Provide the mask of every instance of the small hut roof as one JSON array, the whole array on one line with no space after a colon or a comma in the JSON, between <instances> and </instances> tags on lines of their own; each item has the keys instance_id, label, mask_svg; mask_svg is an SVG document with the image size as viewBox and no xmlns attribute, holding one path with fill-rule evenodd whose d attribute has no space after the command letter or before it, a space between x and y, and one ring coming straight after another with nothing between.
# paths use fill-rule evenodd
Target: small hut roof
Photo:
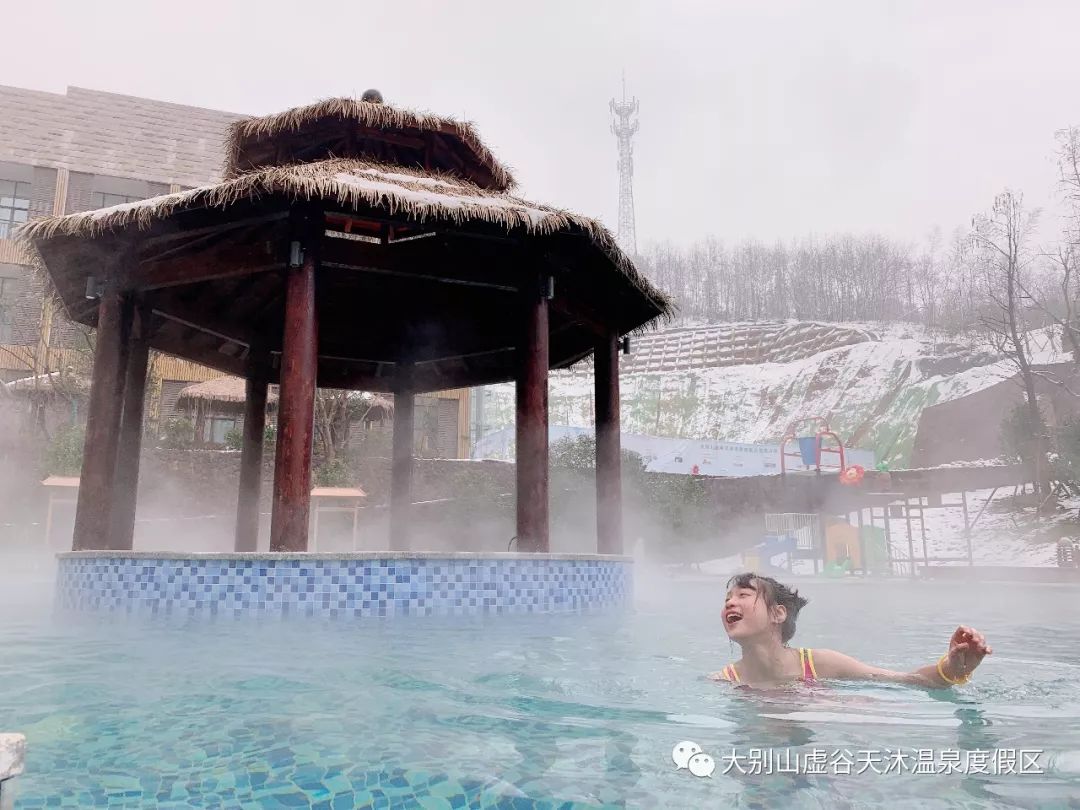
<instances>
[{"instance_id":1,"label":"small hut roof","mask_svg":"<svg viewBox=\"0 0 1080 810\"><path fill-rule=\"evenodd\" d=\"M89 380L71 371L63 372L59 370L38 375L33 375L16 379L0 386L6 391L12 394L22 394L35 393L43 395L60 393L66 396L87 394L90 386Z\"/></svg>"},{"instance_id":2,"label":"small hut roof","mask_svg":"<svg viewBox=\"0 0 1080 810\"><path fill-rule=\"evenodd\" d=\"M437 170L456 175L487 190L508 191L516 186L514 178L483 143L471 124L444 117L351 98L333 98L268 116L247 118L230 124L224 177L231 179L244 173L274 165L301 163L330 156L374 159L428 171Z\"/></svg>"},{"instance_id":3,"label":"small hut roof","mask_svg":"<svg viewBox=\"0 0 1080 810\"><path fill-rule=\"evenodd\" d=\"M232 376L225 376L186 386L180 392L177 399L177 405L224 404L238 404L246 401L246 384L243 378ZM274 386L268 391L267 402L268 407L275 406L278 400L278 392Z\"/></svg>"},{"instance_id":4,"label":"small hut roof","mask_svg":"<svg viewBox=\"0 0 1080 810\"><path fill-rule=\"evenodd\" d=\"M181 406L195 406L213 404L236 405L246 401L246 384L243 378L232 376L223 376L206 381L185 386L178 395L177 404ZM392 415L394 411L394 401L392 397L370 392L352 392L352 396L366 404L369 408L387 415ZM268 408L276 407L279 396L277 386L269 386L267 401Z\"/></svg>"}]
</instances>

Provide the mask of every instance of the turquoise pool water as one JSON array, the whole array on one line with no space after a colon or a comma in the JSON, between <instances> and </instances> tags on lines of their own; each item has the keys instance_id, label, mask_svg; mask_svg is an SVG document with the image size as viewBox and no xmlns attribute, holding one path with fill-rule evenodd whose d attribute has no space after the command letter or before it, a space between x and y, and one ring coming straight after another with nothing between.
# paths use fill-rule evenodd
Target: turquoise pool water
<instances>
[{"instance_id":1,"label":"turquoise pool water","mask_svg":"<svg viewBox=\"0 0 1080 810\"><path fill-rule=\"evenodd\" d=\"M731 659L717 616L722 596L719 583L641 584L639 606L629 615L272 622L232 621L179 622L59 618L0 599L0 730L27 733L29 769L19 782L16 809L47 806L184 807L677 807L1076 807L1080 789L1080 589L1062 586L952 585L815 581L801 587L810 598L795 643L841 649L893 667L912 667L935 658L959 620L977 625L996 647L974 683L951 694L862 685L750 698L701 677ZM672 762L672 748L680 741L694 741L717 761L712 777L697 777ZM768 748L795 758L797 773L752 774ZM919 751L931 751L943 773L915 773ZM905 771L885 773L888 749L908 752ZM1034 764L1008 766L1008 751L1041 750ZM984 751L1000 772L975 773L983 755ZM826 773L808 774L805 761L824 759ZM852 760L851 774L843 773L844 750Z\"/></svg>"}]
</instances>

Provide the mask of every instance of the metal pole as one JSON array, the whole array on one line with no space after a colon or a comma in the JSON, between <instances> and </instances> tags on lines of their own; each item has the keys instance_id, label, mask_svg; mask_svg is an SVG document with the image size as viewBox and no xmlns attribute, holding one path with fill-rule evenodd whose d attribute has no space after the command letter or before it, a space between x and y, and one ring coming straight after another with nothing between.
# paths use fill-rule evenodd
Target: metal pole
<instances>
[{"instance_id":1,"label":"metal pole","mask_svg":"<svg viewBox=\"0 0 1080 810\"><path fill-rule=\"evenodd\" d=\"M889 513L889 505L885 505L883 508L883 524L885 535L886 544L888 556L892 558L893 554L891 532L891 521Z\"/></svg>"},{"instance_id":2,"label":"metal pole","mask_svg":"<svg viewBox=\"0 0 1080 810\"><path fill-rule=\"evenodd\" d=\"M924 496L919 496L919 512L920 528L924 557L924 566L928 568L929 562L925 524L925 511Z\"/></svg>"},{"instance_id":3,"label":"metal pole","mask_svg":"<svg viewBox=\"0 0 1080 810\"><path fill-rule=\"evenodd\" d=\"M860 554L860 566L863 576L867 575L866 553L865 538L864 532L865 528L863 508L860 506L858 513L859 546Z\"/></svg>"},{"instance_id":4,"label":"metal pole","mask_svg":"<svg viewBox=\"0 0 1080 810\"><path fill-rule=\"evenodd\" d=\"M966 541L969 566L973 566L973 554L971 528L969 520L968 506L966 496L966 491L961 492L965 532L965 537Z\"/></svg>"},{"instance_id":5,"label":"metal pole","mask_svg":"<svg viewBox=\"0 0 1080 810\"><path fill-rule=\"evenodd\" d=\"M909 563L912 577L916 577L916 571L914 563L914 555L913 532L910 511L910 498L905 496L904 503L904 511L909 551Z\"/></svg>"}]
</instances>

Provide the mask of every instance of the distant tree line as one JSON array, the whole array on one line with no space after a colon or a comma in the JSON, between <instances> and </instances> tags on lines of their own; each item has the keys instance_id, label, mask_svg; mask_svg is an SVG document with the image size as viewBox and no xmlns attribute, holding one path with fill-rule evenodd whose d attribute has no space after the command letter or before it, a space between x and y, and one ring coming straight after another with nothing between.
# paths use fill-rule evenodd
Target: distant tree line
<instances>
[{"instance_id":1,"label":"distant tree line","mask_svg":"<svg viewBox=\"0 0 1080 810\"><path fill-rule=\"evenodd\" d=\"M1065 338L1080 349L1080 308L1080 271L1075 264L1080 245L1080 128L1069 128L1057 133L1056 159L1060 170L1059 189L1066 216L1059 236L1049 245L1033 245L1032 233L1041 212L1025 208L1021 192L1006 190L990 203L987 213L974 213L970 223L947 234L938 229L919 241L903 241L876 234L838 234L782 240L770 243L753 240L726 242L710 236L685 247L662 243L646 246L637 258L644 273L676 298L682 320L722 322L757 320L875 321L920 323L934 330L987 332L989 320L999 324L1002 305L1008 306L1010 284L1016 296L1014 311L1026 327L1056 323L1064 328ZM1012 259L1002 264L1000 248L1012 253Z\"/></svg>"},{"instance_id":2,"label":"distant tree line","mask_svg":"<svg viewBox=\"0 0 1080 810\"><path fill-rule=\"evenodd\" d=\"M652 280L676 298L682 318L692 321L725 322L755 320L788 320L912 322L957 332L977 324L984 301L983 282L973 263L973 249L969 233L957 229L947 241L937 230L921 244L906 243L880 235L842 234L767 243L749 240L727 244L715 238L704 239L682 249L669 243L649 245L638 258L642 269Z\"/></svg>"},{"instance_id":3,"label":"distant tree line","mask_svg":"<svg viewBox=\"0 0 1080 810\"><path fill-rule=\"evenodd\" d=\"M1071 354L1071 364L1080 365L1080 127L1069 127L1056 133L1057 190L1063 211L1061 226L1048 245L1034 242L1040 211L1026 207L1022 192L1006 188L981 212L974 213L968 227L956 229L946 238L936 230L920 243L903 242L880 235L842 234L767 243L749 240L727 244L710 237L682 249L663 243L647 247L639 258L643 271L676 298L683 320L723 322L754 320L790 320L908 322L951 333L966 333L1014 363L1024 394L1022 404L1002 424L1004 454L1031 463L1035 471L1035 494L1049 502L1065 482L1072 493L1080 490L1080 443L1080 427L1072 425L1060 437L1047 428L1036 391L1040 380L1058 386L1080 399L1052 370L1034 359L1032 330L1050 325L1059 347Z\"/></svg>"}]
</instances>

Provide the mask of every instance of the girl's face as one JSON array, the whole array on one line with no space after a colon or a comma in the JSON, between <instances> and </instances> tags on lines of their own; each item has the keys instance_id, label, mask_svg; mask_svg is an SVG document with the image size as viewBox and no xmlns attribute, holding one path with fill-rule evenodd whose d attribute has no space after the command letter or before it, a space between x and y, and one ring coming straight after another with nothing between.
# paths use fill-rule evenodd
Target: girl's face
<instances>
[{"instance_id":1,"label":"girl's face","mask_svg":"<svg viewBox=\"0 0 1080 810\"><path fill-rule=\"evenodd\" d=\"M753 587L734 587L726 596L722 617L725 631L731 640L741 642L761 635L778 631L786 616L786 610L781 605L770 609L766 602L765 595Z\"/></svg>"}]
</instances>

